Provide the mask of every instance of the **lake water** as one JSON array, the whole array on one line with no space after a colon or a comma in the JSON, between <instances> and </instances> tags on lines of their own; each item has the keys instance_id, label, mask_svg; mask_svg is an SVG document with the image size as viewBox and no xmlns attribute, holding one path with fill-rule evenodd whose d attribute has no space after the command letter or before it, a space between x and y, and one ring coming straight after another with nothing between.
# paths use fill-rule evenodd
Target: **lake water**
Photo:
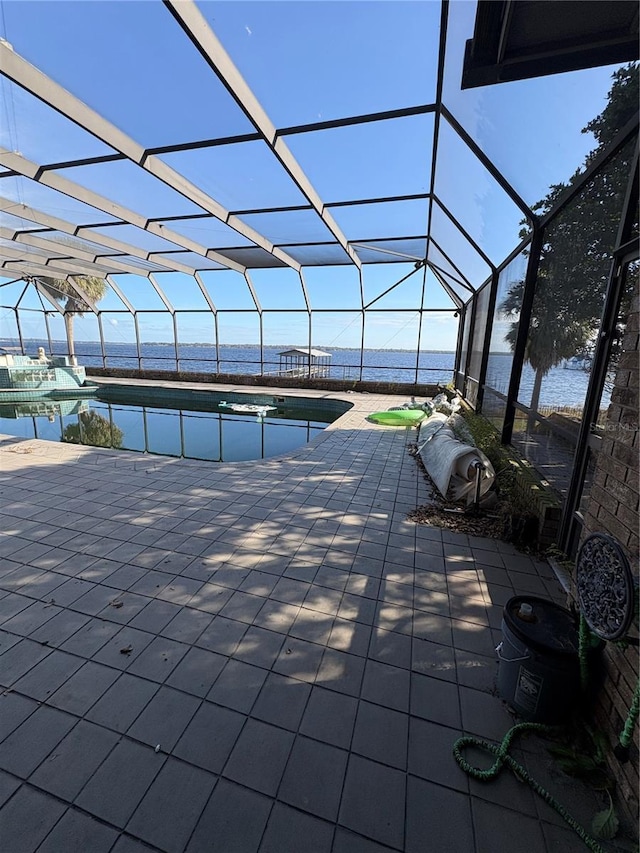
<instances>
[{"instance_id":1,"label":"lake water","mask_svg":"<svg viewBox=\"0 0 640 853\"><path fill-rule=\"evenodd\" d=\"M259 347L221 345L218 349L219 361L216 365L216 347L205 344L180 344L177 354L172 344L146 343L141 346L141 368L147 369L240 374L261 374ZM364 350L362 356L362 380L433 384L447 384L452 380L455 358L454 352L420 352L418 362L414 351L400 350ZM585 370L555 367L544 378L540 402L541 407L581 407L585 398L589 376ZM331 379L360 379L361 353L358 349L331 348ZM138 368L138 355L135 344L106 342L106 367ZM492 387L506 395L512 358L510 353L491 354L488 378ZM100 343L79 341L76 345L78 360L86 366L103 366ZM535 372L525 363L523 370L519 398L524 405L529 405ZM279 362L278 353L285 347L263 347L264 374L277 373ZM49 352L49 342L28 340L29 353L35 355L39 345ZM65 354L67 347L65 341L53 341L53 354ZM15 340L0 339L0 346L15 347L20 343ZM609 405L606 396L602 406Z\"/></svg>"}]
</instances>

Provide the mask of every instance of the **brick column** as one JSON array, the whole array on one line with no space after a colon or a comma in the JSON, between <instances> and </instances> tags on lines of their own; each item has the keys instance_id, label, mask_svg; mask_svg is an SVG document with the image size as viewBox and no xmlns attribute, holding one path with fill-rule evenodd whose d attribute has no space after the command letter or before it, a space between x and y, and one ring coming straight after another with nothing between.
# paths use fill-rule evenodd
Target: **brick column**
<instances>
[{"instance_id":1,"label":"brick column","mask_svg":"<svg viewBox=\"0 0 640 853\"><path fill-rule=\"evenodd\" d=\"M607 532L618 540L627 554L637 578L639 543L639 407L639 333L640 299L637 283L623 339L622 350L607 418L605 431L588 505L585 535L595 532ZM639 656L637 647L624 648L608 642L604 654L605 681L599 693L595 714L598 727L609 735L612 746L609 756L610 771L617 781L620 805L626 804L631 820L638 821L639 735L637 726L631 748L631 760L626 764L620 764L612 753L630 707L639 673Z\"/></svg>"}]
</instances>

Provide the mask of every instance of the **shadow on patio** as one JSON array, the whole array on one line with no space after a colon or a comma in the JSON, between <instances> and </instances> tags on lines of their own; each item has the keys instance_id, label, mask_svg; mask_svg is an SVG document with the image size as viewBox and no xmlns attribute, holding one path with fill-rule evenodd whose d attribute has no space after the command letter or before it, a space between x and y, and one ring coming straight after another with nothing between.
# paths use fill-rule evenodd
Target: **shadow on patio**
<instances>
[{"instance_id":1,"label":"shadow on patio","mask_svg":"<svg viewBox=\"0 0 640 853\"><path fill-rule=\"evenodd\" d=\"M584 845L543 802L510 774L487 786L467 777L453 760L452 745L464 733L499 741L514 720L495 692L496 657L503 603L518 592L557 596L561 592L548 566L516 552L510 545L413 525L405 512L426 498L426 484L406 448L406 431L356 430L334 433L289 459L242 466L217 466L37 442L5 441L2 472L1 597L2 723L3 843L10 851L168 851L381 853L385 851L579 851ZM595 794L554 771L539 740L521 743L514 753L585 825L603 804Z\"/></svg>"}]
</instances>

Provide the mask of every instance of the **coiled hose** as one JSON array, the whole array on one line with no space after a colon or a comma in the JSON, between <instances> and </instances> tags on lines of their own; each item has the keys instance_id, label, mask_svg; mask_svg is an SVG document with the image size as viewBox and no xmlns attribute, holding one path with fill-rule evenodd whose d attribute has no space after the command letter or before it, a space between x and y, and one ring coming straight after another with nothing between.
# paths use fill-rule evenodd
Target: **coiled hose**
<instances>
[{"instance_id":1,"label":"coiled hose","mask_svg":"<svg viewBox=\"0 0 640 853\"><path fill-rule=\"evenodd\" d=\"M496 778L504 765L508 766L521 780L525 782L549 805L560 815L594 853L606 853L596 840L589 835L586 831L568 812L564 806L560 803L530 775L526 769L509 754L509 748L513 739L521 733L536 732L543 735L556 733L559 727L527 722L514 725L504 736L499 746L471 736L464 736L456 741L453 748L453 754L461 769L473 778L485 782ZM485 771L468 763L461 752L468 746L478 748L496 756L494 764Z\"/></svg>"},{"instance_id":2,"label":"coiled hose","mask_svg":"<svg viewBox=\"0 0 640 853\"><path fill-rule=\"evenodd\" d=\"M518 723L507 731L499 746L471 736L465 736L458 739L453 746L453 752L455 759L463 771L473 778L485 782L496 778L505 764L509 768L564 819L593 853L607 853L600 845L569 813L564 806L560 803L528 773L529 772L509 754L509 748L513 739L518 735L530 732L546 735L558 733L559 727L533 722ZM639 679L631 707L614 753L622 763L629 759L629 748L640 711L640 681ZM582 691L586 691L588 684L588 652L591 640L591 633L585 619L581 615L579 630L579 660ZM463 756L463 750L470 745L496 756L494 763L490 768L484 770L473 766Z\"/></svg>"}]
</instances>

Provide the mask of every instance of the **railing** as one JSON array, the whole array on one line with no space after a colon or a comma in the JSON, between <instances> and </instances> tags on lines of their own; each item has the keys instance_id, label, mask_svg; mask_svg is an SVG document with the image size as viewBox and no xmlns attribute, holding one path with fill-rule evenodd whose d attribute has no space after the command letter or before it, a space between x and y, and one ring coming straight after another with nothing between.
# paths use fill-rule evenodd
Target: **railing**
<instances>
[{"instance_id":1,"label":"railing","mask_svg":"<svg viewBox=\"0 0 640 853\"><path fill-rule=\"evenodd\" d=\"M254 375L270 376L293 377L305 377L327 378L331 377L331 366L327 365L313 365L310 367L306 366L287 368L279 368L275 370L264 370L260 373Z\"/></svg>"},{"instance_id":2,"label":"railing","mask_svg":"<svg viewBox=\"0 0 640 853\"><path fill-rule=\"evenodd\" d=\"M453 364L449 367L434 367L424 363L422 353L420 357L420 364L416 366L416 353L410 354L405 362L391 360L385 364L382 352L372 356L367 350L363 358L359 352L337 353L338 359L332 361L330 365L312 365L311 375L307 365L292 369L286 374L277 360L267 357L263 359L253 357L239 358L220 351L220 357L207 358L191 352L175 351L169 346L167 353L136 351L133 345L128 353L125 348L112 348L108 344L103 351L97 350L97 345L79 341L76 348L78 361L87 368L101 367L106 369L123 368L138 371L160 371L209 374L227 374L270 377L287 376L302 381L309 376L347 382L391 382L399 384L412 384L445 385L453 379ZM375 358L377 363L367 363L368 358ZM32 346L42 343L34 340ZM316 367L321 368L323 372L317 372ZM350 364L342 362L357 361Z\"/></svg>"}]
</instances>

